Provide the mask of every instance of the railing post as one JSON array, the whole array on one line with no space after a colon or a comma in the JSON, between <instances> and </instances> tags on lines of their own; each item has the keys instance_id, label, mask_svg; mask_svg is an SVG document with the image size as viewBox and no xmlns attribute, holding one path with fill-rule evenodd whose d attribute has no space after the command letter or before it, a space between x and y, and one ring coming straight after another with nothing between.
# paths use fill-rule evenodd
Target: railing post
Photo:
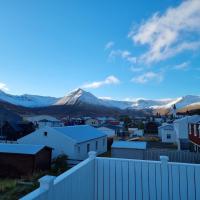
<instances>
[{"instance_id":1,"label":"railing post","mask_svg":"<svg viewBox=\"0 0 200 200\"><path fill-rule=\"evenodd\" d=\"M46 200L52 200L54 199L53 194L54 196L53 191L53 189L55 176L51 176L47 175L39 179L40 187L41 190L46 190L48 193L48 199Z\"/></svg>"},{"instance_id":2,"label":"railing post","mask_svg":"<svg viewBox=\"0 0 200 200\"><path fill-rule=\"evenodd\" d=\"M169 198L169 186L168 182L169 178L168 167L168 160L169 160L168 156L160 156L161 165L161 169L162 185L162 200L168 200Z\"/></svg>"},{"instance_id":3,"label":"railing post","mask_svg":"<svg viewBox=\"0 0 200 200\"><path fill-rule=\"evenodd\" d=\"M97 199L97 176L96 171L97 173L96 166L97 168L96 164L96 160L95 160L97 153L95 151L91 151L89 153L88 152L89 158L92 162L93 163L92 166L91 174L93 175L93 179L92 177L93 181L92 186L93 188L91 190L92 199L95 200Z\"/></svg>"},{"instance_id":4,"label":"railing post","mask_svg":"<svg viewBox=\"0 0 200 200\"><path fill-rule=\"evenodd\" d=\"M90 159L95 159L97 154L95 151L90 151L88 154Z\"/></svg>"}]
</instances>

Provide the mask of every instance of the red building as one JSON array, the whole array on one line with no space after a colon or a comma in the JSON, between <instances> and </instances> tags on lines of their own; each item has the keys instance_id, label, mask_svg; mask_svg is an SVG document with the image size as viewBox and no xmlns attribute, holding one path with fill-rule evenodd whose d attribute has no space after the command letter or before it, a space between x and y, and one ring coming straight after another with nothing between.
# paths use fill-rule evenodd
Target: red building
<instances>
[{"instance_id":1,"label":"red building","mask_svg":"<svg viewBox=\"0 0 200 200\"><path fill-rule=\"evenodd\" d=\"M189 126L188 131L189 129L189 138L191 145L191 151L198 152L200 152L200 122L196 122L198 123L190 123Z\"/></svg>"}]
</instances>

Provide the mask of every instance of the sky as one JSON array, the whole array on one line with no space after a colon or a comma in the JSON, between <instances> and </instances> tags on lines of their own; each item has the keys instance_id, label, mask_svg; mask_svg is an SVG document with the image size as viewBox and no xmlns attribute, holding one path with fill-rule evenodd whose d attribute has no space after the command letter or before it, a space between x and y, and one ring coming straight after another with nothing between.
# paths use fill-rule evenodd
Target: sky
<instances>
[{"instance_id":1,"label":"sky","mask_svg":"<svg viewBox=\"0 0 200 200\"><path fill-rule=\"evenodd\" d=\"M173 98L190 94L199 95L200 69L200 0L183 1L179 0L151 0L151 4L148 0L69 0L7 0L0 2L0 89L12 94L34 94L60 97L65 95L70 91L81 87L97 96L123 100L129 100L139 98L153 99L168 98Z\"/></svg>"}]
</instances>

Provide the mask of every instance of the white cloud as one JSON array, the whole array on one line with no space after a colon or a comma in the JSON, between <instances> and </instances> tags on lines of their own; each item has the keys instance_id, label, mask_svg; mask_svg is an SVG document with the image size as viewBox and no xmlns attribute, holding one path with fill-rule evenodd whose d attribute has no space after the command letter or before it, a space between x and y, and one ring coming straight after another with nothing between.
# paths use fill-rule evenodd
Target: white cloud
<instances>
[{"instance_id":1,"label":"white cloud","mask_svg":"<svg viewBox=\"0 0 200 200\"><path fill-rule=\"evenodd\" d=\"M91 89L89 88L94 89L99 88L106 85L115 85L120 83L120 80L116 77L112 75L110 76L108 76L105 80L101 81L96 81L91 83L85 84L81 87L83 88L88 89Z\"/></svg>"},{"instance_id":2,"label":"white cloud","mask_svg":"<svg viewBox=\"0 0 200 200\"><path fill-rule=\"evenodd\" d=\"M136 43L143 45L147 45L150 49L140 57L140 61L147 63L157 62L172 57L181 52L187 50L194 50L200 48L200 43L198 40L200 32L200 0L188 0L182 2L178 7L174 8L170 8L162 15L155 13L152 17L142 24L140 26L137 30L134 28L131 30L128 36ZM190 33L194 33L195 36L192 38Z\"/></svg>"},{"instance_id":3,"label":"white cloud","mask_svg":"<svg viewBox=\"0 0 200 200\"><path fill-rule=\"evenodd\" d=\"M188 68L189 62L184 62L180 64L174 66L173 69L178 70L184 70Z\"/></svg>"},{"instance_id":4,"label":"white cloud","mask_svg":"<svg viewBox=\"0 0 200 200\"><path fill-rule=\"evenodd\" d=\"M150 81L154 81L161 82L163 79L163 77L162 73L148 72L147 72L143 74L133 78L131 81L136 83L143 84L144 84Z\"/></svg>"},{"instance_id":5,"label":"white cloud","mask_svg":"<svg viewBox=\"0 0 200 200\"><path fill-rule=\"evenodd\" d=\"M6 84L0 82L0 90L5 91L9 91L9 89Z\"/></svg>"},{"instance_id":6,"label":"white cloud","mask_svg":"<svg viewBox=\"0 0 200 200\"><path fill-rule=\"evenodd\" d=\"M140 72L144 70L142 69L144 68L140 67L131 66L130 69L132 72Z\"/></svg>"},{"instance_id":7,"label":"white cloud","mask_svg":"<svg viewBox=\"0 0 200 200\"><path fill-rule=\"evenodd\" d=\"M105 46L105 50L107 50L113 47L115 43L113 41L109 41Z\"/></svg>"},{"instance_id":8,"label":"white cloud","mask_svg":"<svg viewBox=\"0 0 200 200\"><path fill-rule=\"evenodd\" d=\"M111 59L115 59L113 58L119 57L123 59L132 64L135 64L136 62L136 57L131 54L132 53L126 50L112 50L109 55L110 60Z\"/></svg>"}]
</instances>

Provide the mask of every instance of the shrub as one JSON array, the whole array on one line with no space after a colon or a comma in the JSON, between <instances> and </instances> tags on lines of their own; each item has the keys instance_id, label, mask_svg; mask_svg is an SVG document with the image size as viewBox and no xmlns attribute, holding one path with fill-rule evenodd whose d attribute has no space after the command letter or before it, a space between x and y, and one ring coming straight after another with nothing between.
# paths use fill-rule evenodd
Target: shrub
<instances>
[{"instance_id":1,"label":"shrub","mask_svg":"<svg viewBox=\"0 0 200 200\"><path fill-rule=\"evenodd\" d=\"M64 154L62 155L60 155L52 161L52 165L51 170L52 175L58 175L64 172L68 169L68 164L67 162L68 156Z\"/></svg>"}]
</instances>

